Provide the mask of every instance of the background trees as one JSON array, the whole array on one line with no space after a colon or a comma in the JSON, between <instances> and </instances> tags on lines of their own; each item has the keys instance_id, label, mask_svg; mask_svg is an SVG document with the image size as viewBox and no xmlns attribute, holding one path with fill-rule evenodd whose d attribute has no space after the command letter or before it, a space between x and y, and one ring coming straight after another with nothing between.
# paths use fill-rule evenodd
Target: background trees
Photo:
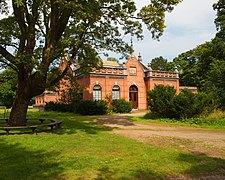
<instances>
[{"instance_id":1,"label":"background trees","mask_svg":"<svg viewBox=\"0 0 225 180\"><path fill-rule=\"evenodd\" d=\"M214 101L218 103L218 107L225 108L225 81L224 77L225 73L225 4L223 0L219 0L218 2L213 5L214 11L215 9L217 13L217 17L215 20L216 27L218 31L215 37L212 41L202 44L193 49L181 54L176 58L172 62L178 69L180 73L180 84L187 86L197 86L200 91L208 93L213 94L214 98Z\"/></svg>"},{"instance_id":2,"label":"background trees","mask_svg":"<svg viewBox=\"0 0 225 180\"><path fill-rule=\"evenodd\" d=\"M167 60L168 59L166 59L161 56L157 57L151 60L151 68L154 70L158 70L165 71L170 70L168 64L169 64Z\"/></svg>"},{"instance_id":3,"label":"background trees","mask_svg":"<svg viewBox=\"0 0 225 180\"><path fill-rule=\"evenodd\" d=\"M0 105L5 106L8 108L12 106L13 102L13 101L15 97L17 86L17 77L15 72L11 70L5 70L0 73Z\"/></svg>"}]
</instances>

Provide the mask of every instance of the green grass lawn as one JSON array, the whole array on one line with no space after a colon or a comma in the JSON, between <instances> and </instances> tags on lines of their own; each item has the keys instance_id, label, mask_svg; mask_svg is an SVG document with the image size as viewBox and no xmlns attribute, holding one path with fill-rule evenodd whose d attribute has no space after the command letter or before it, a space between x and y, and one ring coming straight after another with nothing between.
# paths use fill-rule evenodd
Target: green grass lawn
<instances>
[{"instance_id":1,"label":"green grass lawn","mask_svg":"<svg viewBox=\"0 0 225 180\"><path fill-rule=\"evenodd\" d=\"M190 154L171 148L159 148L152 145L141 143L118 135L110 134L112 129L103 127L95 124L91 118L87 117L79 116L69 113L44 112L30 111L28 114L29 117L42 117L59 119L63 121L63 129L53 133L47 132L40 132L36 135L27 133L25 134L12 134L8 136L4 134L4 131L0 131L0 179L15 179L72 179L156 179L167 179L171 177L198 177L201 175L219 172L225 168L225 160L216 158L208 157L204 154L198 155ZM0 117L2 117L2 111L0 111Z\"/></svg>"}]
</instances>

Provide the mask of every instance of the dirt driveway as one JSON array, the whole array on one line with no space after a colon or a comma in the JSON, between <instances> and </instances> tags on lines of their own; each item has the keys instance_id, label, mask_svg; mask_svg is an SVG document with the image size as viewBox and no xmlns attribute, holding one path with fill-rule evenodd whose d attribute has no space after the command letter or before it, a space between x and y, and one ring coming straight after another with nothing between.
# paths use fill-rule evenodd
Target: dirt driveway
<instances>
[{"instance_id":1,"label":"dirt driveway","mask_svg":"<svg viewBox=\"0 0 225 180\"><path fill-rule=\"evenodd\" d=\"M131 122L128 121L128 118L132 116L140 116L144 115L143 111L142 113L127 114L123 115L101 116L95 118L95 121L99 124L106 126L112 127L116 128L112 132L113 134L117 134L149 144L152 144L159 147L166 148L170 147L179 149L196 154L204 154L211 157L217 157L225 159L225 131L221 130L213 130L201 128L196 128L181 126L175 126L156 124L153 123L143 124Z\"/></svg>"}]
</instances>

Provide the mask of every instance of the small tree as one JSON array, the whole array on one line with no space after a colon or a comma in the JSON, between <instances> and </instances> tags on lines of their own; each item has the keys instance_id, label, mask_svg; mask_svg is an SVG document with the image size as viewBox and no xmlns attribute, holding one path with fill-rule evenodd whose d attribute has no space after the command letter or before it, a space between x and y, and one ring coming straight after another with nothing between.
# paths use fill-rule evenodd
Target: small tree
<instances>
[{"instance_id":1,"label":"small tree","mask_svg":"<svg viewBox=\"0 0 225 180\"><path fill-rule=\"evenodd\" d=\"M173 100L176 94L176 90L173 87L169 86L160 85L156 85L154 89L150 91L148 91L148 104L152 113L159 117L169 117L169 118L174 116L173 104Z\"/></svg>"},{"instance_id":2,"label":"small tree","mask_svg":"<svg viewBox=\"0 0 225 180\"><path fill-rule=\"evenodd\" d=\"M65 76L63 80L61 80L63 85L64 90L62 91L61 98L59 100L60 103L69 104L74 103L83 99L82 95L83 93L84 88L81 87L78 83L76 79L72 74L69 74Z\"/></svg>"}]
</instances>

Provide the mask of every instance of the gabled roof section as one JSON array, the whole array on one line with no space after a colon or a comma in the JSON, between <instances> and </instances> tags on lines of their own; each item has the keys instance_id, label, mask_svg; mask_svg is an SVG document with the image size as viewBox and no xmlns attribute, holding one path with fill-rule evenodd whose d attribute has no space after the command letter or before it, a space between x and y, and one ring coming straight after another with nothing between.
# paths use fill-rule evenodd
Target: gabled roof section
<instances>
[{"instance_id":1,"label":"gabled roof section","mask_svg":"<svg viewBox=\"0 0 225 180\"><path fill-rule=\"evenodd\" d=\"M149 68L141 62L139 60L139 65L140 65L144 72L149 71Z\"/></svg>"}]
</instances>

